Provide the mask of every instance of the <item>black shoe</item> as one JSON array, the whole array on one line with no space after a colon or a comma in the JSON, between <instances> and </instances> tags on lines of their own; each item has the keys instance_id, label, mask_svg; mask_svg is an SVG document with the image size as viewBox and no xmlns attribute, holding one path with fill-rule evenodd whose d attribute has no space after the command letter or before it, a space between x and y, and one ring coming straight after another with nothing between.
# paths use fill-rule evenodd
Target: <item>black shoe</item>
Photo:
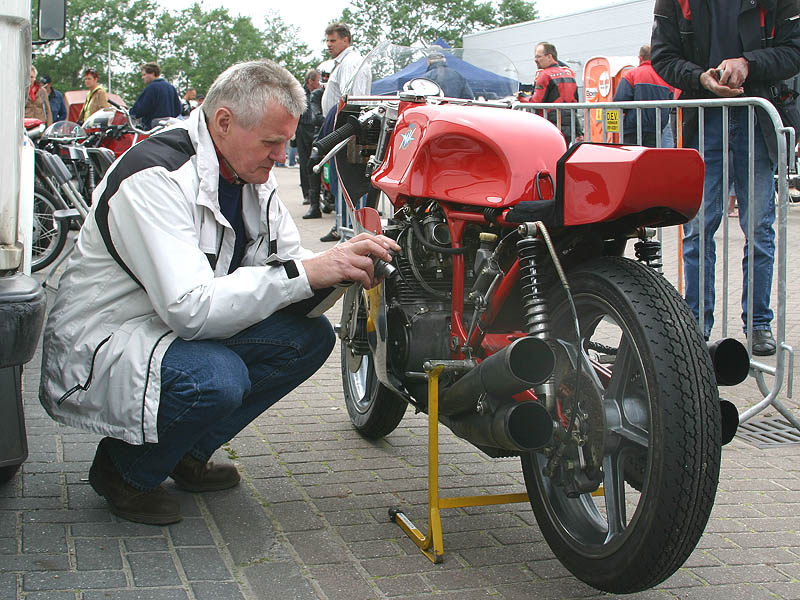
<instances>
[{"instance_id":1,"label":"black shoe","mask_svg":"<svg viewBox=\"0 0 800 600\"><path fill-rule=\"evenodd\" d=\"M310 205L310 201L306 198L305 197L301 205Z\"/></svg>"},{"instance_id":2,"label":"black shoe","mask_svg":"<svg viewBox=\"0 0 800 600\"><path fill-rule=\"evenodd\" d=\"M185 455L174 468L170 476L179 488L192 492L199 492L223 490L236 486L240 480L240 476L235 466L230 464L216 464L210 461L206 462L201 461L189 455Z\"/></svg>"},{"instance_id":3,"label":"black shoe","mask_svg":"<svg viewBox=\"0 0 800 600\"><path fill-rule=\"evenodd\" d=\"M770 329L765 330L754 330L752 338L752 354L756 356L770 356L776 354L776 342Z\"/></svg>"},{"instance_id":4,"label":"black shoe","mask_svg":"<svg viewBox=\"0 0 800 600\"><path fill-rule=\"evenodd\" d=\"M100 443L89 473L89 483L95 491L106 499L112 513L124 519L134 522L157 525L171 524L182 520L180 505L161 485L152 490L142 490L135 488L123 480L110 458Z\"/></svg>"},{"instance_id":5,"label":"black shoe","mask_svg":"<svg viewBox=\"0 0 800 600\"><path fill-rule=\"evenodd\" d=\"M308 210L302 217L302 219L317 219L322 217L322 215L318 204L316 205L312 205Z\"/></svg>"},{"instance_id":6,"label":"black shoe","mask_svg":"<svg viewBox=\"0 0 800 600\"><path fill-rule=\"evenodd\" d=\"M340 240L340 235L336 229L335 225L328 233L320 238L320 241L325 242L334 242Z\"/></svg>"}]
</instances>

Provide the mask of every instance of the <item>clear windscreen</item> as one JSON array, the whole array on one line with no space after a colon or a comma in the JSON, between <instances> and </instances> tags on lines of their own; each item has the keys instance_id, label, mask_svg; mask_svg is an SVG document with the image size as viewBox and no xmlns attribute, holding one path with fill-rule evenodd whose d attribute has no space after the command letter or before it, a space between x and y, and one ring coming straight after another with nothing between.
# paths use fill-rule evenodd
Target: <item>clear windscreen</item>
<instances>
[{"instance_id":1,"label":"clear windscreen","mask_svg":"<svg viewBox=\"0 0 800 600\"><path fill-rule=\"evenodd\" d=\"M445 97L492 101L515 97L519 89L519 83L517 69L509 58L499 51L480 49L446 48L438 46L418 47L414 48L382 42L366 56L351 80L345 86L344 93L353 96L395 96L403 91L403 86L413 79L423 78L435 81L442 90Z\"/></svg>"}]
</instances>

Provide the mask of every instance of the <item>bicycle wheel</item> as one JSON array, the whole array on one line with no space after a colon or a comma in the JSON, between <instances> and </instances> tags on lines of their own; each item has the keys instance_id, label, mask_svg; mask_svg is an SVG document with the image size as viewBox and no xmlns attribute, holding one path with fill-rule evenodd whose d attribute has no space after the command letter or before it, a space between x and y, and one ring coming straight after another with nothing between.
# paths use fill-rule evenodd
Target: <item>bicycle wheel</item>
<instances>
[{"instance_id":1,"label":"bicycle wheel","mask_svg":"<svg viewBox=\"0 0 800 600\"><path fill-rule=\"evenodd\" d=\"M58 256L65 246L69 229L63 221L55 219L54 212L59 209L60 203L55 200L50 192L37 187L34 192L34 210L32 244L32 254L31 271L36 272L51 264Z\"/></svg>"}]
</instances>

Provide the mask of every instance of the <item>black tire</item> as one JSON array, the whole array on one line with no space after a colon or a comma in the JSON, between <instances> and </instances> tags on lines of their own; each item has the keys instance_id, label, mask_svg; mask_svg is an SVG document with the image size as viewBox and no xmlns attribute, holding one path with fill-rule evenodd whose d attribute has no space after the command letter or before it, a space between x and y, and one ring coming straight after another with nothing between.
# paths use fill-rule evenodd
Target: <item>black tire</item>
<instances>
[{"instance_id":1,"label":"black tire","mask_svg":"<svg viewBox=\"0 0 800 600\"><path fill-rule=\"evenodd\" d=\"M340 342L341 350L341 369L345 402L351 422L356 430L364 437L370 439L379 439L391 433L400 423L408 406L404 399L380 383L375 372L373 356L366 341L365 326L366 319L360 291L354 293L348 291L344 302L354 302L359 305L354 309L359 316L359 324L355 342L344 339Z\"/></svg>"},{"instance_id":2,"label":"black tire","mask_svg":"<svg viewBox=\"0 0 800 600\"><path fill-rule=\"evenodd\" d=\"M34 192L34 207L31 272L36 272L46 267L56 260L66 244L68 233L68 227L63 220L56 220L53 215L61 206L51 193L41 188L37 187Z\"/></svg>"},{"instance_id":3,"label":"black tire","mask_svg":"<svg viewBox=\"0 0 800 600\"><path fill-rule=\"evenodd\" d=\"M567 496L562 475L544 453L532 453L521 458L525 482L539 527L555 555L575 576L597 589L613 593L633 593L657 585L675 572L693 551L703 532L712 509L718 481L721 455L719 399L707 349L693 316L679 294L662 276L633 260L606 257L577 268L568 276L581 330L581 342L592 354L597 380L582 376L578 395L581 407L574 431L588 432L583 452L598 467L593 474L603 485L603 496L593 496L582 488L575 498ZM574 321L563 290L551 294L553 338L575 343ZM575 370L561 344L557 344L556 390L559 402L574 405Z\"/></svg>"},{"instance_id":4,"label":"black tire","mask_svg":"<svg viewBox=\"0 0 800 600\"><path fill-rule=\"evenodd\" d=\"M21 466L21 464L16 464L12 465L8 465L0 467L0 486L10 481L14 476L17 472Z\"/></svg>"}]
</instances>

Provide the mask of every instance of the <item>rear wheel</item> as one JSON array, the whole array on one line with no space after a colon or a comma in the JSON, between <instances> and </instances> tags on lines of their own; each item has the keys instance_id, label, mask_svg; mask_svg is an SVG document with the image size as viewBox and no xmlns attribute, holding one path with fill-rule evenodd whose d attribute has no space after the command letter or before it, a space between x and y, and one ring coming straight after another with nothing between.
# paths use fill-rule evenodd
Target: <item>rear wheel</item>
<instances>
[{"instance_id":1,"label":"rear wheel","mask_svg":"<svg viewBox=\"0 0 800 600\"><path fill-rule=\"evenodd\" d=\"M689 309L671 285L655 271L627 259L603 258L574 270L569 278L580 327L580 345L588 354L591 365L576 376L574 320L563 290L551 295L551 312L557 359L554 388L562 426L571 430L570 436L559 436L550 448L523 456L522 467L533 510L542 532L556 556L576 576L596 588L613 593L629 593L650 588L673 574L694 550L710 515L717 487L721 455L718 395L707 349Z\"/></svg>"},{"instance_id":2,"label":"rear wheel","mask_svg":"<svg viewBox=\"0 0 800 600\"><path fill-rule=\"evenodd\" d=\"M57 220L54 216L55 211L59 209L60 205L53 197L51 193L41 188L36 187L34 194L34 205L31 271L36 272L51 264L58 256L66 244L68 233L68 226L61 220Z\"/></svg>"},{"instance_id":3,"label":"rear wheel","mask_svg":"<svg viewBox=\"0 0 800 600\"><path fill-rule=\"evenodd\" d=\"M361 435L370 439L376 439L386 436L398 426L404 415L408 404L404 399L383 385L378 379L375 369L374 359L367 340L366 329L367 318L360 286L352 286L345 296L345 312L352 314L353 324L345 322L344 327L347 331L343 336L341 343L341 367L345 402L351 422Z\"/></svg>"}]
</instances>

